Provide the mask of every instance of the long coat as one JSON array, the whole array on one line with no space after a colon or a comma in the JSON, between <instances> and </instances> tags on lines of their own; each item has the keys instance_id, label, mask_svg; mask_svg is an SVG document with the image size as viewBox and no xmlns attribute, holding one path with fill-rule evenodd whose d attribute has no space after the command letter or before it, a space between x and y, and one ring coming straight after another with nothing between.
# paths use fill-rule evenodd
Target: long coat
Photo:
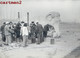
<instances>
[{"instance_id":1,"label":"long coat","mask_svg":"<svg viewBox=\"0 0 80 58\"><path fill-rule=\"evenodd\" d=\"M36 29L37 27L36 33L37 31L37 42L39 45L42 41L43 43L44 38L43 40L43 28L41 24L37 24Z\"/></svg>"},{"instance_id":2,"label":"long coat","mask_svg":"<svg viewBox=\"0 0 80 58\"><path fill-rule=\"evenodd\" d=\"M11 35L10 30L11 32L10 27L10 25L6 25L4 29L5 32L5 36Z\"/></svg>"}]
</instances>

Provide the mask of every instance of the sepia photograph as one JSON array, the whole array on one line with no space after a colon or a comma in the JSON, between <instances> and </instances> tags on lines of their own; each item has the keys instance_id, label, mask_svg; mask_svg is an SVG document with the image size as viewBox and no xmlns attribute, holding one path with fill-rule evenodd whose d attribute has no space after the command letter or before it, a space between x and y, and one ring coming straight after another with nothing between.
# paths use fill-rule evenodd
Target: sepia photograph
<instances>
[{"instance_id":1,"label":"sepia photograph","mask_svg":"<svg viewBox=\"0 0 80 58\"><path fill-rule=\"evenodd\" d=\"M80 58L80 0L0 0L0 58Z\"/></svg>"}]
</instances>

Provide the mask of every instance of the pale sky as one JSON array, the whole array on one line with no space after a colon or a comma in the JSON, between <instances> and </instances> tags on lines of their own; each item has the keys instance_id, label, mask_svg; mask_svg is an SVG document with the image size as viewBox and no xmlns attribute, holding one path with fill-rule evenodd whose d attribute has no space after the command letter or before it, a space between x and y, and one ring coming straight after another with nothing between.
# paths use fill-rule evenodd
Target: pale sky
<instances>
[{"instance_id":1,"label":"pale sky","mask_svg":"<svg viewBox=\"0 0 80 58\"><path fill-rule=\"evenodd\" d=\"M30 19L31 21L35 20L36 21L37 20L44 21L44 19L47 20L45 18L48 13L52 11L55 11L60 13L61 17L60 17L63 23L64 22L80 22L80 1L78 0L22 0L22 4L21 5L19 4L16 5L14 4L15 5L11 4L12 5L9 4L5 5L7 4L3 5L0 5L0 20L3 19L15 19L16 20L18 16L17 12L20 12L20 19L25 21L27 17L25 16L27 16L27 12L31 13L30 14ZM0 0L1 1L21 1L19 0Z\"/></svg>"}]
</instances>

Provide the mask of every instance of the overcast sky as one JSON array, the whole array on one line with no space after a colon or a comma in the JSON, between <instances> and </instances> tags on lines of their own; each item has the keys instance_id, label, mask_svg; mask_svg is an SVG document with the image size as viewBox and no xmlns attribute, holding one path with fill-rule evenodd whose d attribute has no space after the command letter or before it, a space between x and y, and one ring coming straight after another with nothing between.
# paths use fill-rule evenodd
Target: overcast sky
<instances>
[{"instance_id":1,"label":"overcast sky","mask_svg":"<svg viewBox=\"0 0 80 58\"><path fill-rule=\"evenodd\" d=\"M12 5L14 4L9 5L11 4L4 5L0 5L0 19L17 19L18 17L17 12L20 12L20 19L22 20L26 20L26 18L27 14L25 13L29 12L30 14L30 20L33 20L31 21L36 20L34 21L38 20L43 21L44 19L47 20L45 18L48 13L52 11L54 11L59 12L61 16L61 20L64 22L80 22L80 1L78 0L22 0L22 4ZM19 0L0 0L1 1L21 1Z\"/></svg>"}]
</instances>

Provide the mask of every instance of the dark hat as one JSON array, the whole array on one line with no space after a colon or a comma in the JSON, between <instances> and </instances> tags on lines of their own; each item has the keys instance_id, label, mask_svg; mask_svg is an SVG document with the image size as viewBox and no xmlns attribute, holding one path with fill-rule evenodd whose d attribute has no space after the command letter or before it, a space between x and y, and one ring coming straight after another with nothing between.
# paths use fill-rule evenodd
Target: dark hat
<instances>
[{"instance_id":1,"label":"dark hat","mask_svg":"<svg viewBox=\"0 0 80 58\"><path fill-rule=\"evenodd\" d=\"M34 21L30 22L33 23L34 23Z\"/></svg>"},{"instance_id":2,"label":"dark hat","mask_svg":"<svg viewBox=\"0 0 80 58\"><path fill-rule=\"evenodd\" d=\"M23 23L24 23L24 21L20 22Z\"/></svg>"},{"instance_id":3,"label":"dark hat","mask_svg":"<svg viewBox=\"0 0 80 58\"><path fill-rule=\"evenodd\" d=\"M24 26L27 26L27 23L24 23Z\"/></svg>"}]
</instances>

